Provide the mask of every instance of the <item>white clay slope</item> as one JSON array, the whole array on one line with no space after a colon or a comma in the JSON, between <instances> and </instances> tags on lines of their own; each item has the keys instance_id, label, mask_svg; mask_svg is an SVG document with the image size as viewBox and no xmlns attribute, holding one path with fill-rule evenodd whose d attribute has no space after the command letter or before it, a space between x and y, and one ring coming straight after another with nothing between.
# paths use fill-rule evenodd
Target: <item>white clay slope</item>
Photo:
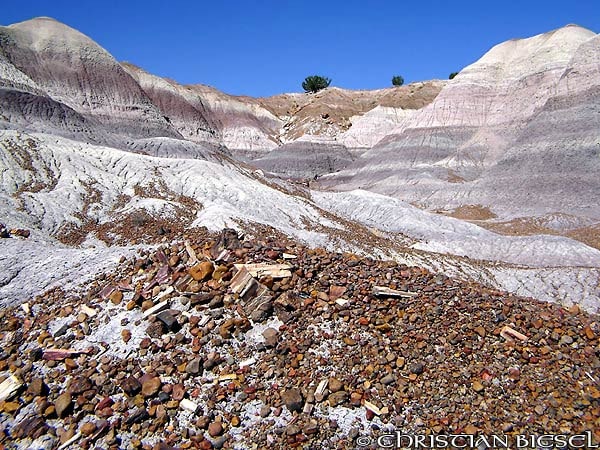
<instances>
[{"instance_id":1,"label":"white clay slope","mask_svg":"<svg viewBox=\"0 0 600 450\"><path fill-rule=\"evenodd\" d=\"M99 224L118 220L120 216L141 209L169 218L177 201L161 195L137 195L135 190L162 186L163 191L185 195L202 205L192 222L216 230L226 226L238 226L237 220L257 222L271 226L288 235L314 246L356 251L353 242L331 239L318 225L343 230L343 225L326 217L308 200L273 189L260 181L260 176L226 163L195 160L156 158L39 134L29 136L10 131L0 132L1 217L12 226L32 229L32 240L0 240L4 257L0 260L5 274L0 291L2 303L20 301L53 285L72 285L80 274L83 282L106 261L107 268L113 265L120 248L104 249L95 239L88 239L81 248L70 248L55 241L50 235L59 236L64 223L79 223L82 212ZM378 195L361 192L345 194L313 193L317 203L348 219L388 232L400 231L419 240L413 247L433 251L397 253L397 259L461 277L549 300L580 303L593 310L600 302L597 287L597 269L600 265L600 252L568 239L551 237L513 238L499 236L453 219L428 214L400 202ZM435 253L439 251L500 261L518 262L519 266L471 261ZM100 194L86 209L90 186ZM389 254L389 249L373 247L371 253L375 255ZM89 245L98 248L88 265L85 261L90 254ZM122 193L131 197L125 204L118 203ZM536 284L527 284L529 279L536 280Z\"/></svg>"},{"instance_id":2,"label":"white clay slope","mask_svg":"<svg viewBox=\"0 0 600 450\"><path fill-rule=\"evenodd\" d=\"M369 149L376 145L383 138L393 132L396 127L410 116L414 114L418 110L410 110L399 108L378 106L361 116L355 116L351 118L352 127L339 137L339 141L345 146L350 149Z\"/></svg>"}]
</instances>

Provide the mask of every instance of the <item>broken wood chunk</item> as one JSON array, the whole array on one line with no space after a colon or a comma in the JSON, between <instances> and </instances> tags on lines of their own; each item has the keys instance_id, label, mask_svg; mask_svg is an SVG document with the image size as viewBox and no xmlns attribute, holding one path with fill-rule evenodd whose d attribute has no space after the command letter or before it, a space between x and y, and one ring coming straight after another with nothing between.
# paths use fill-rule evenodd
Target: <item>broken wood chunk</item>
<instances>
[{"instance_id":1,"label":"broken wood chunk","mask_svg":"<svg viewBox=\"0 0 600 450\"><path fill-rule=\"evenodd\" d=\"M134 289L131 285L130 281L128 280L122 280L118 282L117 286L119 290L126 291L133 291Z\"/></svg>"},{"instance_id":2,"label":"broken wood chunk","mask_svg":"<svg viewBox=\"0 0 600 450\"><path fill-rule=\"evenodd\" d=\"M252 357L250 358L249 358L239 362L238 366L241 368L245 367L250 366L256 363L256 358Z\"/></svg>"},{"instance_id":3,"label":"broken wood chunk","mask_svg":"<svg viewBox=\"0 0 600 450\"><path fill-rule=\"evenodd\" d=\"M166 264L160 268L155 276L154 280L160 285L161 284L165 284L170 278L169 271L170 267Z\"/></svg>"},{"instance_id":4,"label":"broken wood chunk","mask_svg":"<svg viewBox=\"0 0 600 450\"><path fill-rule=\"evenodd\" d=\"M156 253L156 256L159 262L160 262L164 265L167 265L168 263L168 259L166 256L166 255L162 249L158 249Z\"/></svg>"},{"instance_id":5,"label":"broken wood chunk","mask_svg":"<svg viewBox=\"0 0 600 450\"><path fill-rule=\"evenodd\" d=\"M89 318L96 316L97 313L95 309L83 304L80 309L81 312L86 314Z\"/></svg>"},{"instance_id":6,"label":"broken wood chunk","mask_svg":"<svg viewBox=\"0 0 600 450\"><path fill-rule=\"evenodd\" d=\"M198 259L196 253L187 240L186 240L184 244L189 257L188 264L190 265L194 265L198 263Z\"/></svg>"},{"instance_id":7,"label":"broken wood chunk","mask_svg":"<svg viewBox=\"0 0 600 450\"><path fill-rule=\"evenodd\" d=\"M507 340L512 340L510 341L517 339L521 341L526 341L528 338L524 335L508 326L504 326L501 331L500 335Z\"/></svg>"},{"instance_id":8,"label":"broken wood chunk","mask_svg":"<svg viewBox=\"0 0 600 450\"><path fill-rule=\"evenodd\" d=\"M168 300L159 303L150 308L143 313L144 317L146 318L154 314L156 314L168 308L169 304Z\"/></svg>"},{"instance_id":9,"label":"broken wood chunk","mask_svg":"<svg viewBox=\"0 0 600 450\"><path fill-rule=\"evenodd\" d=\"M167 288L159 294L156 298L156 300L159 300L174 292L174 288L171 286L167 286Z\"/></svg>"},{"instance_id":10,"label":"broken wood chunk","mask_svg":"<svg viewBox=\"0 0 600 450\"><path fill-rule=\"evenodd\" d=\"M235 374L224 374L226 375L222 375L218 376L216 380L219 382L228 381L232 381L237 379L237 375Z\"/></svg>"},{"instance_id":11,"label":"broken wood chunk","mask_svg":"<svg viewBox=\"0 0 600 450\"><path fill-rule=\"evenodd\" d=\"M419 294L415 292L396 290L381 286L375 286L373 289L373 295L380 297L397 297L410 298L418 296Z\"/></svg>"},{"instance_id":12,"label":"broken wood chunk","mask_svg":"<svg viewBox=\"0 0 600 450\"><path fill-rule=\"evenodd\" d=\"M16 376L10 375L7 379L0 383L0 402L11 398L16 394L23 384Z\"/></svg>"},{"instance_id":13,"label":"broken wood chunk","mask_svg":"<svg viewBox=\"0 0 600 450\"><path fill-rule=\"evenodd\" d=\"M378 416L382 414L382 411L377 406L370 402L366 400L364 402L364 407L369 410L374 414Z\"/></svg>"},{"instance_id":14,"label":"broken wood chunk","mask_svg":"<svg viewBox=\"0 0 600 450\"><path fill-rule=\"evenodd\" d=\"M303 413L309 416L310 416L314 408L314 405L310 403L305 403L303 409Z\"/></svg>"},{"instance_id":15,"label":"broken wood chunk","mask_svg":"<svg viewBox=\"0 0 600 450\"><path fill-rule=\"evenodd\" d=\"M317 387L315 391L315 395L322 394L324 393L326 388L327 388L328 383L328 379L326 378L325 378L321 380Z\"/></svg>"},{"instance_id":16,"label":"broken wood chunk","mask_svg":"<svg viewBox=\"0 0 600 450\"><path fill-rule=\"evenodd\" d=\"M113 285L109 285L107 286L101 290L99 294L102 299L107 300L112 293L117 290L116 286Z\"/></svg>"},{"instance_id":17,"label":"broken wood chunk","mask_svg":"<svg viewBox=\"0 0 600 450\"><path fill-rule=\"evenodd\" d=\"M240 271L243 267L249 272L252 277L259 278L265 276L270 276L273 278L284 278L291 277L291 272L292 266L287 264L275 264L257 263L252 264L235 264L234 266Z\"/></svg>"},{"instance_id":18,"label":"broken wood chunk","mask_svg":"<svg viewBox=\"0 0 600 450\"><path fill-rule=\"evenodd\" d=\"M67 448L79 440L82 436L83 435L79 432L78 432L65 442L56 449L59 450L63 450Z\"/></svg>"},{"instance_id":19,"label":"broken wood chunk","mask_svg":"<svg viewBox=\"0 0 600 450\"><path fill-rule=\"evenodd\" d=\"M245 301L242 307L245 315L255 322L261 322L271 316L274 308L273 303L273 297L268 293L268 289L260 283L254 296Z\"/></svg>"},{"instance_id":20,"label":"broken wood chunk","mask_svg":"<svg viewBox=\"0 0 600 450\"><path fill-rule=\"evenodd\" d=\"M29 238L30 236L30 230L24 229L11 229L9 233L13 236L17 236L25 238Z\"/></svg>"},{"instance_id":21,"label":"broken wood chunk","mask_svg":"<svg viewBox=\"0 0 600 450\"><path fill-rule=\"evenodd\" d=\"M44 360L53 361L60 361L73 356L77 356L83 354L89 354L91 351L91 349L85 350L60 349L57 348L51 348L44 351L42 357Z\"/></svg>"},{"instance_id":22,"label":"broken wood chunk","mask_svg":"<svg viewBox=\"0 0 600 450\"><path fill-rule=\"evenodd\" d=\"M242 300L248 300L248 299L262 296L268 289L262 284L256 281L244 267L242 267L233 278L230 284L231 289L233 293L237 293Z\"/></svg>"},{"instance_id":23,"label":"broken wood chunk","mask_svg":"<svg viewBox=\"0 0 600 450\"><path fill-rule=\"evenodd\" d=\"M230 259L232 255L232 252L228 250L225 249L221 251L221 252L217 257L215 260L217 262L228 262Z\"/></svg>"},{"instance_id":24,"label":"broken wood chunk","mask_svg":"<svg viewBox=\"0 0 600 450\"><path fill-rule=\"evenodd\" d=\"M230 287L233 293L241 294L253 280L251 275L246 268L242 267L238 271L233 277L230 283Z\"/></svg>"},{"instance_id":25,"label":"broken wood chunk","mask_svg":"<svg viewBox=\"0 0 600 450\"><path fill-rule=\"evenodd\" d=\"M198 404L188 399L182 399L179 404L180 407L193 413L195 413L198 409Z\"/></svg>"},{"instance_id":26,"label":"broken wood chunk","mask_svg":"<svg viewBox=\"0 0 600 450\"><path fill-rule=\"evenodd\" d=\"M285 323L289 322L293 318L297 312L298 308L298 302L296 298L288 292L283 292L273 303L275 313L280 320Z\"/></svg>"}]
</instances>

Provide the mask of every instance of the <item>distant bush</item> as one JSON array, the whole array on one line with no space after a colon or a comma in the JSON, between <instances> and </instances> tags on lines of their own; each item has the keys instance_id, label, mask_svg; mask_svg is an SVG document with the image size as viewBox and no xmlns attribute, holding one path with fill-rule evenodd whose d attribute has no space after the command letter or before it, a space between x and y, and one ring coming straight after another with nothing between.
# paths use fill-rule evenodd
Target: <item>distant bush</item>
<instances>
[{"instance_id":1,"label":"distant bush","mask_svg":"<svg viewBox=\"0 0 600 450\"><path fill-rule=\"evenodd\" d=\"M402 86L404 83L404 79L402 76L398 75L392 77L392 85L395 86Z\"/></svg>"},{"instance_id":2,"label":"distant bush","mask_svg":"<svg viewBox=\"0 0 600 450\"><path fill-rule=\"evenodd\" d=\"M458 76L458 72L452 72L451 74L450 72L449 79L452 80L457 74Z\"/></svg>"},{"instance_id":3,"label":"distant bush","mask_svg":"<svg viewBox=\"0 0 600 450\"><path fill-rule=\"evenodd\" d=\"M328 87L332 79L317 75L312 75L314 76L309 76L305 78L304 82L302 83L302 87L306 92L310 92L314 93Z\"/></svg>"}]
</instances>

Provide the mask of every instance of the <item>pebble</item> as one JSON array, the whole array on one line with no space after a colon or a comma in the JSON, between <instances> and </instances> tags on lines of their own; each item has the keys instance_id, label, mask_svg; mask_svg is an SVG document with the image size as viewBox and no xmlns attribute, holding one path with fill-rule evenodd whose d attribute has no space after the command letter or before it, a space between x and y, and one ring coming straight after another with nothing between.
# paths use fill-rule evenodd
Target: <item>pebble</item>
<instances>
[{"instance_id":1,"label":"pebble","mask_svg":"<svg viewBox=\"0 0 600 450\"><path fill-rule=\"evenodd\" d=\"M71 379L67 386L68 391L72 394L76 395L84 392L91 389L93 385L91 381L88 377L78 376Z\"/></svg>"},{"instance_id":2,"label":"pebble","mask_svg":"<svg viewBox=\"0 0 600 450\"><path fill-rule=\"evenodd\" d=\"M208 261L204 261L190 268L188 272L194 280L199 281L204 281L212 275L214 268L212 263Z\"/></svg>"},{"instance_id":3,"label":"pebble","mask_svg":"<svg viewBox=\"0 0 600 450\"><path fill-rule=\"evenodd\" d=\"M484 327L482 326L477 326L479 327L475 327L474 330L480 337L484 338L486 335L486 331Z\"/></svg>"},{"instance_id":4,"label":"pebble","mask_svg":"<svg viewBox=\"0 0 600 450\"><path fill-rule=\"evenodd\" d=\"M7 414L12 414L17 411L20 407L20 404L17 402L11 402L3 401L1 402L0 403L0 412L9 413Z\"/></svg>"},{"instance_id":5,"label":"pebble","mask_svg":"<svg viewBox=\"0 0 600 450\"><path fill-rule=\"evenodd\" d=\"M162 383L159 377L151 377L143 382L142 385L141 392L144 397L151 397L157 394L161 387Z\"/></svg>"},{"instance_id":6,"label":"pebble","mask_svg":"<svg viewBox=\"0 0 600 450\"><path fill-rule=\"evenodd\" d=\"M285 432L287 436L294 436L298 435L301 431L301 430L297 425L293 424L286 426Z\"/></svg>"},{"instance_id":7,"label":"pebble","mask_svg":"<svg viewBox=\"0 0 600 450\"><path fill-rule=\"evenodd\" d=\"M573 343L573 339L571 336L567 335L563 335L561 338L559 343L562 345L569 345Z\"/></svg>"},{"instance_id":8,"label":"pebble","mask_svg":"<svg viewBox=\"0 0 600 450\"><path fill-rule=\"evenodd\" d=\"M389 374L385 376L380 380L382 384L387 385L389 385L395 382L396 380L396 378L391 374Z\"/></svg>"},{"instance_id":9,"label":"pebble","mask_svg":"<svg viewBox=\"0 0 600 450\"><path fill-rule=\"evenodd\" d=\"M211 422L211 421L210 417L206 416L200 416L196 421L196 426L201 429L206 430Z\"/></svg>"},{"instance_id":10,"label":"pebble","mask_svg":"<svg viewBox=\"0 0 600 450\"><path fill-rule=\"evenodd\" d=\"M222 435L224 431L222 423L218 421L214 421L216 422L211 422L208 426L208 432L210 436L215 437L220 436Z\"/></svg>"},{"instance_id":11,"label":"pebble","mask_svg":"<svg viewBox=\"0 0 600 450\"><path fill-rule=\"evenodd\" d=\"M283 402L287 408L291 412L301 412L304 402L302 394L300 390L295 388L291 388L293 389L288 389L283 392L281 396Z\"/></svg>"},{"instance_id":12,"label":"pebble","mask_svg":"<svg viewBox=\"0 0 600 450\"><path fill-rule=\"evenodd\" d=\"M271 413L271 407L267 405L263 405L262 407L261 405L260 411L259 413L262 418L264 418L268 417Z\"/></svg>"},{"instance_id":13,"label":"pebble","mask_svg":"<svg viewBox=\"0 0 600 450\"><path fill-rule=\"evenodd\" d=\"M42 378L38 377L34 377L28 385L27 390L28 393L34 396L41 396L46 395L49 391L48 387L45 383Z\"/></svg>"},{"instance_id":14,"label":"pebble","mask_svg":"<svg viewBox=\"0 0 600 450\"><path fill-rule=\"evenodd\" d=\"M121 331L121 335L123 342L127 343L131 340L132 336L132 334L130 330L128 329L124 329Z\"/></svg>"},{"instance_id":15,"label":"pebble","mask_svg":"<svg viewBox=\"0 0 600 450\"><path fill-rule=\"evenodd\" d=\"M72 405L72 398L70 392L65 392L58 397L54 402L54 408L58 417L63 418L69 413Z\"/></svg>"},{"instance_id":16,"label":"pebble","mask_svg":"<svg viewBox=\"0 0 600 450\"><path fill-rule=\"evenodd\" d=\"M97 427L95 423L91 422L86 422L80 427L80 431L82 435L87 436L89 436L93 434L97 429Z\"/></svg>"},{"instance_id":17,"label":"pebble","mask_svg":"<svg viewBox=\"0 0 600 450\"><path fill-rule=\"evenodd\" d=\"M156 315L156 317L159 321L163 323L164 327L169 331L174 331L180 327L175 316L171 310L165 310Z\"/></svg>"},{"instance_id":18,"label":"pebble","mask_svg":"<svg viewBox=\"0 0 600 450\"><path fill-rule=\"evenodd\" d=\"M202 362L199 357L194 359L188 362L185 368L185 372L192 375L196 375L200 373L201 369L201 364Z\"/></svg>"},{"instance_id":19,"label":"pebble","mask_svg":"<svg viewBox=\"0 0 600 450\"><path fill-rule=\"evenodd\" d=\"M117 290L114 290L109 297L110 301L114 304L118 304L122 301L123 297L123 293L121 291Z\"/></svg>"},{"instance_id":20,"label":"pebble","mask_svg":"<svg viewBox=\"0 0 600 450\"><path fill-rule=\"evenodd\" d=\"M343 389L344 388L343 384L339 379L332 377L328 379L328 388L330 392L334 393L339 391Z\"/></svg>"},{"instance_id":21,"label":"pebble","mask_svg":"<svg viewBox=\"0 0 600 450\"><path fill-rule=\"evenodd\" d=\"M419 362L415 362L417 363L412 363L409 367L409 369L412 374L419 375L423 373L424 371L424 364L423 364Z\"/></svg>"},{"instance_id":22,"label":"pebble","mask_svg":"<svg viewBox=\"0 0 600 450\"><path fill-rule=\"evenodd\" d=\"M471 424L470 424L466 426L464 430L465 434L471 435L475 435L478 431L477 427Z\"/></svg>"},{"instance_id":23,"label":"pebble","mask_svg":"<svg viewBox=\"0 0 600 450\"><path fill-rule=\"evenodd\" d=\"M278 341L279 333L275 328L269 327L264 330L262 334L265 340L265 345L268 347L274 347L276 346Z\"/></svg>"},{"instance_id":24,"label":"pebble","mask_svg":"<svg viewBox=\"0 0 600 450\"><path fill-rule=\"evenodd\" d=\"M328 401L331 407L335 407L342 404L346 402L349 396L348 392L343 391L339 391L337 392L331 393L328 397Z\"/></svg>"},{"instance_id":25,"label":"pebble","mask_svg":"<svg viewBox=\"0 0 600 450\"><path fill-rule=\"evenodd\" d=\"M136 377L130 376L124 380L121 384L121 388L128 396L132 397L139 393L142 388L142 385Z\"/></svg>"},{"instance_id":26,"label":"pebble","mask_svg":"<svg viewBox=\"0 0 600 450\"><path fill-rule=\"evenodd\" d=\"M472 383L472 387L474 391L478 393L482 392L485 388L483 384L479 381L477 380Z\"/></svg>"}]
</instances>

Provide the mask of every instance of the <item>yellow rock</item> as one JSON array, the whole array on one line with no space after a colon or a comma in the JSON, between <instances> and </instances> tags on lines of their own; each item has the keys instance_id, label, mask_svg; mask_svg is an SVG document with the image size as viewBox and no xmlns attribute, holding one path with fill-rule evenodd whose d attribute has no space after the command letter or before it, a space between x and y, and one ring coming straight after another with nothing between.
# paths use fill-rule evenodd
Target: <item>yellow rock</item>
<instances>
[{"instance_id":1,"label":"yellow rock","mask_svg":"<svg viewBox=\"0 0 600 450\"><path fill-rule=\"evenodd\" d=\"M6 402L2 401L4 402L0 402L0 412L11 414L15 412L20 408L20 404L17 402Z\"/></svg>"},{"instance_id":2,"label":"yellow rock","mask_svg":"<svg viewBox=\"0 0 600 450\"><path fill-rule=\"evenodd\" d=\"M474 425L470 424L464 428L465 435L466 434L470 435L474 435L477 433L478 429Z\"/></svg>"},{"instance_id":3,"label":"yellow rock","mask_svg":"<svg viewBox=\"0 0 600 450\"><path fill-rule=\"evenodd\" d=\"M110 301L115 304L119 304L122 300L123 299L123 295L121 291L117 290L116 289L109 297Z\"/></svg>"},{"instance_id":4,"label":"yellow rock","mask_svg":"<svg viewBox=\"0 0 600 450\"><path fill-rule=\"evenodd\" d=\"M193 279L197 281L204 281L210 277L211 277L214 270L213 264L209 261L204 261L190 268L188 272Z\"/></svg>"}]
</instances>

